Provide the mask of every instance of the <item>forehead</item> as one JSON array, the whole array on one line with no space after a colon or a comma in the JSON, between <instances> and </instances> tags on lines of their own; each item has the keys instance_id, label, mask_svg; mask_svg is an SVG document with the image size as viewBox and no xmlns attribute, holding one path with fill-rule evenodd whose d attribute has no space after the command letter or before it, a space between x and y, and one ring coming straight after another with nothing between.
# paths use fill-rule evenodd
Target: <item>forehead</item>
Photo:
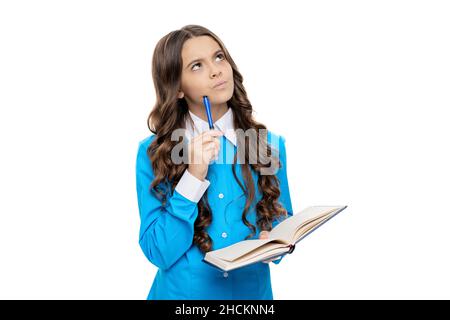
<instances>
[{"instance_id":1,"label":"forehead","mask_svg":"<svg viewBox=\"0 0 450 320\"><path fill-rule=\"evenodd\" d=\"M214 52L218 49L220 49L219 45L212 37L208 36L198 36L200 37L195 37L187 40L183 45L182 50L182 55L183 63L186 64L195 59L206 59Z\"/></svg>"}]
</instances>

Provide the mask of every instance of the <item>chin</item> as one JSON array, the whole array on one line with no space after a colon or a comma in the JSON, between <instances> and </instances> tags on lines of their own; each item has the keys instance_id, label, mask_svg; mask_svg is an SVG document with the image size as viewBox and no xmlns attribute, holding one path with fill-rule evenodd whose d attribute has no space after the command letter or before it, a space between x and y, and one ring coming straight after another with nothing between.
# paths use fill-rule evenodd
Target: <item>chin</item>
<instances>
[{"instance_id":1,"label":"chin","mask_svg":"<svg viewBox=\"0 0 450 320\"><path fill-rule=\"evenodd\" d=\"M218 104L220 104L229 101L232 97L234 92L234 88L233 88L230 90L215 92L213 95L209 96L211 103Z\"/></svg>"}]
</instances>

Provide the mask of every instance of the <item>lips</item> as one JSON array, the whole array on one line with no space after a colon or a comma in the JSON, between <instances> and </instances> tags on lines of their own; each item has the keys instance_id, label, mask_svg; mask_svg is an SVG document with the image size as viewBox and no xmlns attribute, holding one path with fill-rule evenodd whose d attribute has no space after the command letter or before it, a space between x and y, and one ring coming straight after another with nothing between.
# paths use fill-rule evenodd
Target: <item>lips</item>
<instances>
[{"instance_id":1,"label":"lips","mask_svg":"<svg viewBox=\"0 0 450 320\"><path fill-rule=\"evenodd\" d=\"M213 88L215 88L221 85L226 83L228 81L222 80L224 81L221 81L216 84L215 84Z\"/></svg>"}]
</instances>

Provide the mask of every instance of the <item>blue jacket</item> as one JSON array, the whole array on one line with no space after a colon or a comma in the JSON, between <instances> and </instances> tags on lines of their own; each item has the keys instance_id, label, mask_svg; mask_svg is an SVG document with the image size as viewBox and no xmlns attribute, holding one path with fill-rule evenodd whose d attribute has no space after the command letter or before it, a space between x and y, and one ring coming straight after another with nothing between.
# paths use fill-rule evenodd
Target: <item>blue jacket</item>
<instances>
[{"instance_id":1,"label":"blue jacket","mask_svg":"<svg viewBox=\"0 0 450 320\"><path fill-rule=\"evenodd\" d=\"M156 136L152 135L139 142L136 165L136 187L140 218L139 244L144 254L151 263L159 268L156 274L147 299L273 299L269 264L260 262L227 272L222 271L202 261L204 255L193 242L194 224L198 214L197 203L188 199L175 190L168 197L165 205L149 191L150 184L154 178L152 167L145 151ZM208 200L213 213L212 224L206 229L213 242L213 251L243 240L252 232L242 221L242 212L245 205L246 197L233 176L231 164L212 162L209 167L206 178L211 183L207 191ZM268 139L270 144L278 150L282 167L276 174L279 180L281 194L279 200L290 216L293 214L288 184L285 142L284 138L268 131ZM262 198L257 186L257 174L252 170L256 193L254 201L247 215L247 220L257 228L256 235L250 239L258 239L260 231L256 223L256 203ZM236 153L237 148L223 136L219 137L221 143L219 155ZM239 164L236 164L236 174L244 186L243 178ZM280 222L275 219L273 227ZM272 262L279 263L282 259Z\"/></svg>"}]
</instances>

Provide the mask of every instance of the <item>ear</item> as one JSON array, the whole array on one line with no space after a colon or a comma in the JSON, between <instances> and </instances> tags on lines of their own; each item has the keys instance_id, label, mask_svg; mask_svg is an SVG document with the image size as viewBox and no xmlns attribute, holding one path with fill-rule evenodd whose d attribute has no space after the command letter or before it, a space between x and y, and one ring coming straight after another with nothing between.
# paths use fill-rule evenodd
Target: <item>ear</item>
<instances>
[{"instance_id":1,"label":"ear","mask_svg":"<svg viewBox=\"0 0 450 320\"><path fill-rule=\"evenodd\" d=\"M179 91L178 96L179 100L180 99L184 97L184 93L181 91Z\"/></svg>"}]
</instances>

